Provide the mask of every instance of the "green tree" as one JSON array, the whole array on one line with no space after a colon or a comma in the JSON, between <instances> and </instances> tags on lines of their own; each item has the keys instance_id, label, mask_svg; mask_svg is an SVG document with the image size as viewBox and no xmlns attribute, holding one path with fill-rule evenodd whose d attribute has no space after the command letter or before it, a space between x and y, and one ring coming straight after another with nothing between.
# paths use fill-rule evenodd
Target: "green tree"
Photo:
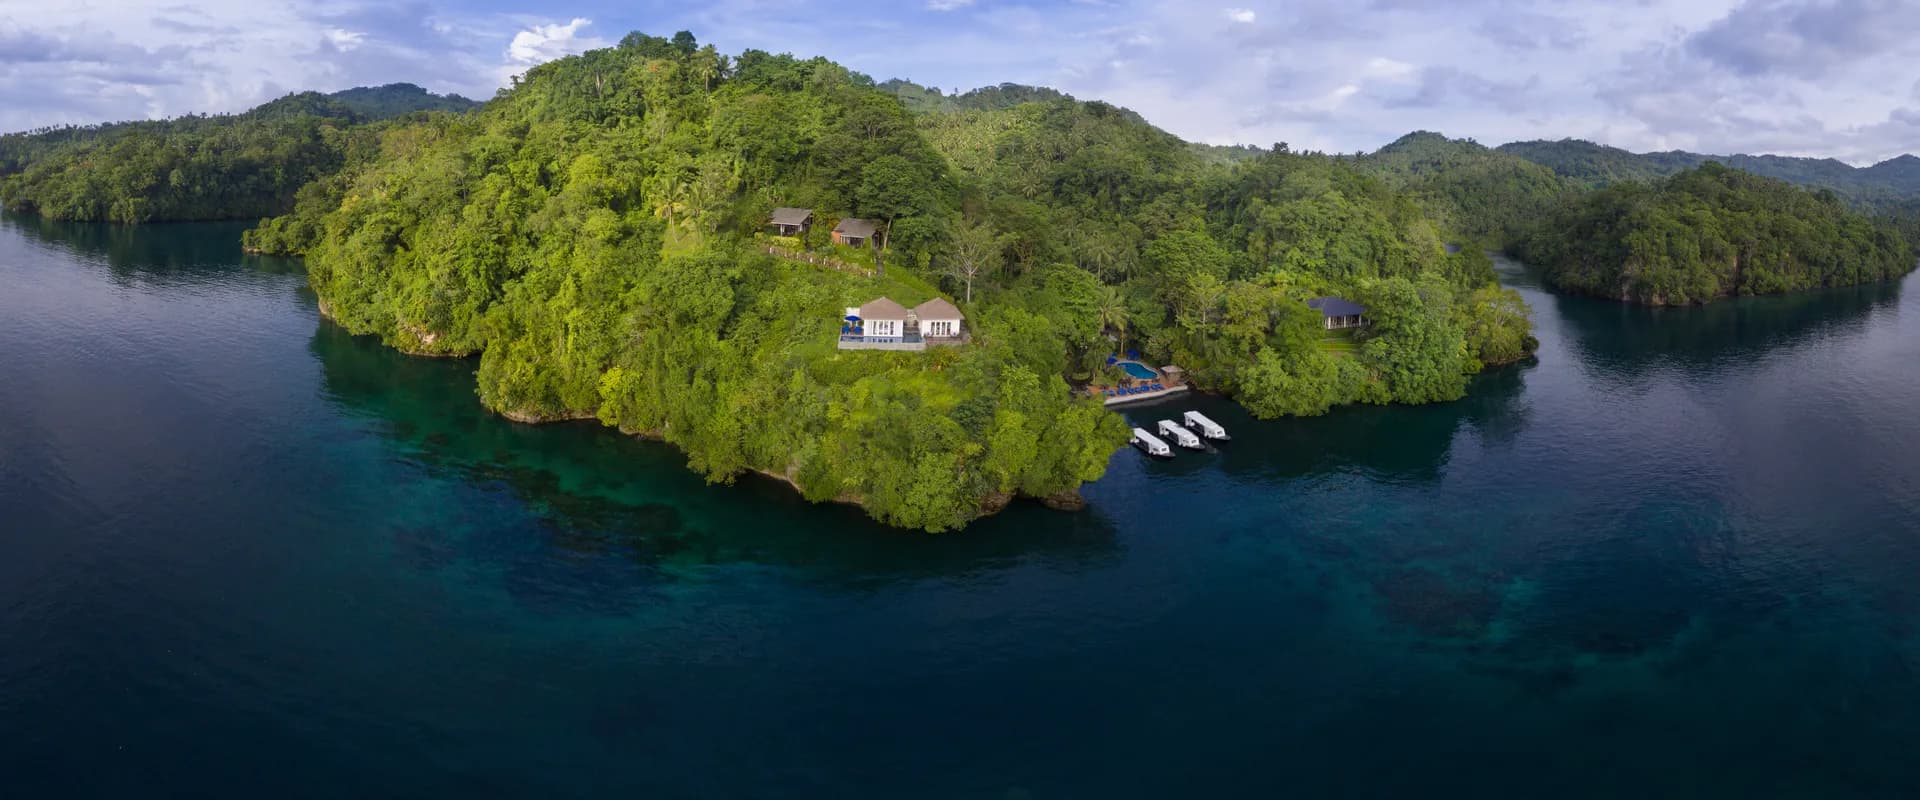
<instances>
[{"instance_id":1,"label":"green tree","mask_svg":"<svg viewBox=\"0 0 1920 800\"><path fill-rule=\"evenodd\" d=\"M965 302L972 303L974 285L977 280L990 277L999 271L1004 263L1005 238L985 224L963 220L954 230L947 255L943 260L947 274L963 284Z\"/></svg>"},{"instance_id":2,"label":"green tree","mask_svg":"<svg viewBox=\"0 0 1920 800\"><path fill-rule=\"evenodd\" d=\"M883 261L893 225L901 217L930 212L935 202L931 189L932 177L925 168L897 155L887 155L874 160L862 170L857 199L861 213L884 221L876 253L876 266L884 271Z\"/></svg>"}]
</instances>

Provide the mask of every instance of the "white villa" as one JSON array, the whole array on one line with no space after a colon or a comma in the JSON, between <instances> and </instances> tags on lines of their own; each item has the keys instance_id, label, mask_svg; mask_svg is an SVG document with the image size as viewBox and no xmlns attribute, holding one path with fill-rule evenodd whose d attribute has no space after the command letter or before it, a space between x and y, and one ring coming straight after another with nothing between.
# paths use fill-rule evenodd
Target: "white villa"
<instances>
[{"instance_id":1,"label":"white villa","mask_svg":"<svg viewBox=\"0 0 1920 800\"><path fill-rule=\"evenodd\" d=\"M949 339L961 336L963 315L955 305L943 298L936 297L916 307L909 312L911 318L916 321L920 335L928 339Z\"/></svg>"},{"instance_id":2,"label":"white villa","mask_svg":"<svg viewBox=\"0 0 1920 800\"><path fill-rule=\"evenodd\" d=\"M862 322L865 338L897 338L904 337L910 312L902 305L884 296L859 307L849 309L849 315L858 317Z\"/></svg>"},{"instance_id":3,"label":"white villa","mask_svg":"<svg viewBox=\"0 0 1920 800\"><path fill-rule=\"evenodd\" d=\"M929 346L959 344L965 342L964 315L954 304L943 298L935 298L910 309L885 296L860 306L847 308L838 345L840 349L924 350Z\"/></svg>"}]
</instances>

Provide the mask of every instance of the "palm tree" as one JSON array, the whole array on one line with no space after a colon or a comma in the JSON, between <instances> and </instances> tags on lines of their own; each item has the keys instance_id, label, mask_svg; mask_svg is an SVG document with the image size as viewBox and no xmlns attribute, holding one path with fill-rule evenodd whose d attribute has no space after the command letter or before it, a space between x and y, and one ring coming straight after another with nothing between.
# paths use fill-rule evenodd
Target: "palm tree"
<instances>
[{"instance_id":1,"label":"palm tree","mask_svg":"<svg viewBox=\"0 0 1920 800\"><path fill-rule=\"evenodd\" d=\"M683 174L677 172L662 179L656 183L658 190L655 198L658 203L658 213L666 218L669 229L674 229L676 212L687 209L691 199L692 187Z\"/></svg>"},{"instance_id":2,"label":"palm tree","mask_svg":"<svg viewBox=\"0 0 1920 800\"><path fill-rule=\"evenodd\" d=\"M1125 303L1125 299L1118 286L1111 285L1101 285L1095 300L1095 313L1103 333L1111 332L1117 336L1120 348L1124 349L1127 333L1130 323L1130 313Z\"/></svg>"},{"instance_id":3,"label":"palm tree","mask_svg":"<svg viewBox=\"0 0 1920 800\"><path fill-rule=\"evenodd\" d=\"M719 55L712 44L708 44L690 58L694 77L700 80L704 91L711 92L717 79L721 77L724 70L724 57Z\"/></svg>"}]
</instances>

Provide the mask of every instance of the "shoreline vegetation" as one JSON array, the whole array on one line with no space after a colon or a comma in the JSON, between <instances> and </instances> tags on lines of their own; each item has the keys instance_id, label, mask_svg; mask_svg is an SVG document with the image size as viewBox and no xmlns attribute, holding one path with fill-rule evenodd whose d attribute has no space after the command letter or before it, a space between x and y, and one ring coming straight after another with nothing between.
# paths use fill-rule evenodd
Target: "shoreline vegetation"
<instances>
[{"instance_id":1,"label":"shoreline vegetation","mask_svg":"<svg viewBox=\"0 0 1920 800\"><path fill-rule=\"evenodd\" d=\"M712 482L752 473L787 482L810 501L856 503L885 524L936 531L958 528L1023 496L1068 509L1127 439L1127 425L1081 388L1121 379L1106 354L1139 349L1155 364L1179 364L1195 387L1233 398L1258 418L1321 414L1338 405L1447 402L1463 396L1472 374L1528 358L1536 347L1525 302L1497 282L1487 250L1534 251L1579 264L1644 239L1637 227L1660 219L1634 210L1671 204L1713 219L1740 275L1734 291L1778 290L1893 274L1884 261L1851 272L1829 268L1856 251L1897 258L1907 234L1804 190L1707 165L1644 188L1599 190L1513 154L1423 132L1362 156L1189 145L1124 109L1011 84L951 96L901 81L882 83L828 61L753 51L725 57L685 32L668 39L632 33L615 46L539 65L483 106L451 109L417 87L384 94L383 114L333 108L338 96L296 95L242 116L0 137L0 196L9 208L66 218L137 223L217 212L266 216L241 242L248 253L303 256L323 317L411 356L476 358L476 395L487 408L517 422L586 421L675 445ZM940 297L964 310L969 343L919 352L849 351L835 347L842 314L880 296L913 306ZM195 175L128 168L89 184L98 155L150 153L153 164L198 163L235 141L306 142L247 162L208 163ZM765 228L774 207L813 209L821 221L860 218L876 231L863 250L830 240L827 223L775 240ZM1330 338L1309 298L1338 297L1366 308L1366 325ZM1594 218L1578 243L1551 240L1542 228ZM1812 209L1836 232L1777 232ZM1803 269L1794 254L1811 247L1838 254ZM1712 299L1692 285L1641 297ZM221 200L225 184L254 187L246 198Z\"/></svg>"}]
</instances>

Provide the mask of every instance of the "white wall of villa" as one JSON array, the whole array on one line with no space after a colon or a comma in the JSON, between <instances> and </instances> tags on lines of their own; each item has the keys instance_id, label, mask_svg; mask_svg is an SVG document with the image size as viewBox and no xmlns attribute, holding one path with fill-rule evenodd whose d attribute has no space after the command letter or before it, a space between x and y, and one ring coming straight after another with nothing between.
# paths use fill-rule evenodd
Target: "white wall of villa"
<instances>
[{"instance_id":1,"label":"white wall of villa","mask_svg":"<svg viewBox=\"0 0 1920 800\"><path fill-rule=\"evenodd\" d=\"M904 335L905 319L865 319L864 324L864 335L868 337L898 337Z\"/></svg>"},{"instance_id":2,"label":"white wall of villa","mask_svg":"<svg viewBox=\"0 0 1920 800\"><path fill-rule=\"evenodd\" d=\"M961 319L919 319L919 331L922 336L943 338L960 336L961 328Z\"/></svg>"}]
</instances>

